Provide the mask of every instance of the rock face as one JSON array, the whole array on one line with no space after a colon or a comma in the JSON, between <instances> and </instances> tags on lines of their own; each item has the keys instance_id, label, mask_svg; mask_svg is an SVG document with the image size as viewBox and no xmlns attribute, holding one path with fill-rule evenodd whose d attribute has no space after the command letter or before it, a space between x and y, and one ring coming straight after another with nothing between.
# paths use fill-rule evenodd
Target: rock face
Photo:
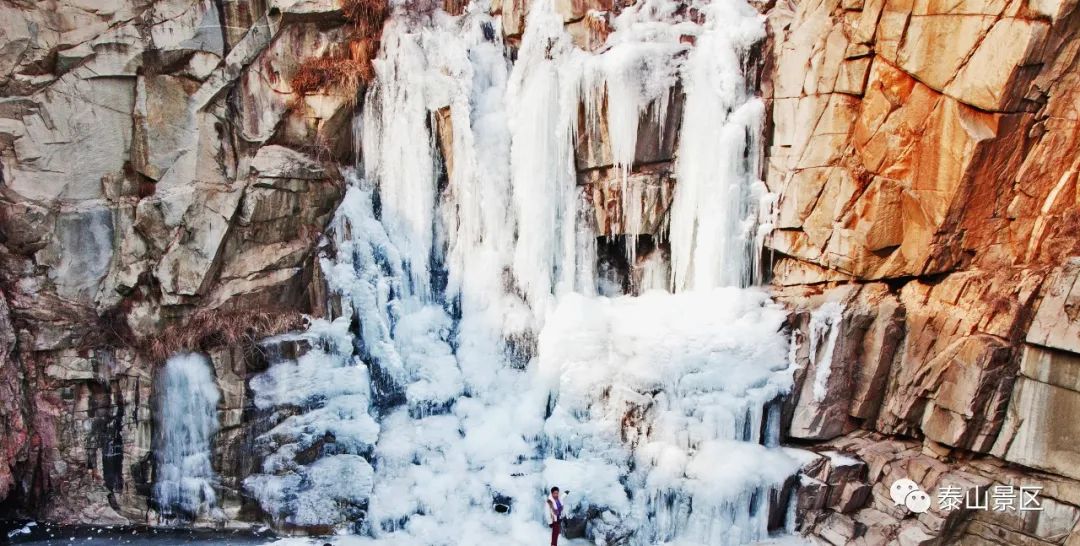
<instances>
[{"instance_id":1,"label":"rock face","mask_svg":"<svg viewBox=\"0 0 1080 546\"><path fill-rule=\"evenodd\" d=\"M1073 5L1033 8L1024 2L999 3L973 2L958 8L930 3L856 2L806 2L791 11L780 5L771 13L773 129L767 184L781 195L772 248L800 262L795 270L777 277L780 284L818 282L839 278L886 279L939 274L954 271L1057 263L1077 250L1067 227L1075 218L1075 174L1076 44L1077 14Z\"/></svg>"},{"instance_id":2,"label":"rock face","mask_svg":"<svg viewBox=\"0 0 1080 546\"><path fill-rule=\"evenodd\" d=\"M811 354L804 342L795 356L803 364L786 411L788 437L854 455L870 467L863 479L875 492L862 506L824 503L853 485L805 488L803 530L828 543L971 544L1056 544L1080 538L1076 492L1080 457L1075 415L1080 406L1076 379L1080 364L1080 319L1075 311L1078 199L1080 76L1080 11L1075 2L975 1L958 4L895 0L813 0L778 4L768 12L769 37L764 74L772 124L766 183L778 197L775 228L766 243L774 252L773 282L778 298L795 308L795 324L804 340L814 335L813 316L832 303L843 308L836 345L827 355ZM1022 484L1043 487L1044 512L984 511L941 512L937 507L915 518L889 499L888 485L905 476L932 494L944 482L984 491L997 485ZM824 376L824 393L814 393Z\"/></svg>"},{"instance_id":3,"label":"rock face","mask_svg":"<svg viewBox=\"0 0 1080 546\"><path fill-rule=\"evenodd\" d=\"M769 38L760 51L760 88L768 106L765 186L777 198L769 237L774 295L792 309L797 385L782 411L785 438L822 454L809 460L796 490L801 530L828 544L1063 544L1080 540L1080 231L1080 9L1074 0L801 0L766 4ZM254 471L251 444L261 425L245 381L266 362L249 340L295 325L294 317L324 305L314 248L343 192L337 165L353 161L352 123L359 81L296 85L329 64L370 54L378 31L348 19L356 6L340 0L54 1L0 2L0 351L0 506L64 522L158 524L150 501L155 371L169 352L197 348L209 354L222 395L213 462L221 477L221 506L230 519L258 519L239 482ZM631 165L614 164L604 96L581 111L574 157L584 211L600 236L600 275L625 292L668 286L667 243L683 96L677 85L664 108L652 105L641 117ZM949 485L981 495L999 486L1041 486L1044 511L932 511L916 516L893 504L887 486L903 476L930 492ZM560 0L555 4L574 42L586 50L601 47L620 2ZM493 1L507 44L519 43L528 0ZM454 133L447 116L437 113L433 122L444 152ZM443 9L460 14L466 3L452 0Z\"/></svg>"},{"instance_id":4,"label":"rock face","mask_svg":"<svg viewBox=\"0 0 1080 546\"><path fill-rule=\"evenodd\" d=\"M354 33L336 1L181 0L61 2L5 2L0 7L0 182L0 350L0 501L33 515L61 521L95 523L148 522L148 498L153 469L150 454L155 371L164 350L211 348L227 338L263 336L285 321L259 321L259 314L294 315L321 304L322 297L311 297L315 245L343 192L336 163L351 161L351 122L356 90L330 89L302 95L293 91L289 80L309 58L332 53ZM246 406L245 377L255 359L217 348L211 351L223 397L219 468L245 464L234 428Z\"/></svg>"},{"instance_id":5,"label":"rock face","mask_svg":"<svg viewBox=\"0 0 1080 546\"><path fill-rule=\"evenodd\" d=\"M1074 259L1051 272L1044 295L1025 338L1020 357L1020 370L1001 432L993 448L994 454L1008 461L1080 480L1080 452L1074 440L1080 437L1080 425L1074 417L1080 400L1080 335L1076 304L1080 292L1076 283L1080 268L1080 262Z\"/></svg>"}]
</instances>

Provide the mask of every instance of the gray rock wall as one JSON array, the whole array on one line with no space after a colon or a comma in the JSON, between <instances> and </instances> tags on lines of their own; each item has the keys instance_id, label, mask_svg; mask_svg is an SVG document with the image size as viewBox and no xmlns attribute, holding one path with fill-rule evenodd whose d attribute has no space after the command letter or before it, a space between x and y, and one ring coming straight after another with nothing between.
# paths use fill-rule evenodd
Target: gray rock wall
<instances>
[{"instance_id":1,"label":"gray rock wall","mask_svg":"<svg viewBox=\"0 0 1080 546\"><path fill-rule=\"evenodd\" d=\"M294 92L291 79L311 59L342 54L357 31L337 2L264 0L64 1L0 3L0 217L0 432L5 438L0 454L0 501L21 513L74 523L155 522L147 504L152 474L150 457L155 371L169 350L211 349L223 398L219 453L214 463L225 471L245 463L235 429L245 406L245 380L252 357L248 341L296 321L267 319L317 311L322 299L312 295L315 245L344 191L337 165L352 160L351 120L357 88ZM238 511L238 495L226 495L226 507ZM239 487L226 478L225 489Z\"/></svg>"}]
</instances>

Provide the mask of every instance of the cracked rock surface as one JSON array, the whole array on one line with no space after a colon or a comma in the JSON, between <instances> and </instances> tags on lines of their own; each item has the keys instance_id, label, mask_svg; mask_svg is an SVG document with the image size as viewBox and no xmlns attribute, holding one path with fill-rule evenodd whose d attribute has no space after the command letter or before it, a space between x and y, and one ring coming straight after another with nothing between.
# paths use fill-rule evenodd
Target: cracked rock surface
<instances>
[{"instance_id":1,"label":"cracked rock surface","mask_svg":"<svg viewBox=\"0 0 1080 546\"><path fill-rule=\"evenodd\" d=\"M769 36L758 54L760 92L768 104L764 183L776 197L774 229L767 238L773 296L790 308L800 370L783 412L785 441L814 452L795 488L800 532L827 544L1080 544L1080 83L1080 11L1075 0L786 0L760 4ZM344 85L301 94L292 84L307 59L345 55L357 37L338 0L6 0L0 4L0 432L0 507L64 523L158 523L150 505L154 381L165 352L192 338L210 358L222 397L213 456L223 511L233 521L260 521L261 513L241 492L241 481L257 467L249 448L262 429L246 381L267 364L249 341L293 324L268 318L320 314L326 302L314 253L343 192L338 166L354 162L351 126L358 92ZM675 87L664 120L642 118L637 150L627 180L619 181L605 124L579 135L574 150L582 203L592 203L597 232L605 237L642 237L639 261L612 265L636 291L647 260L664 260L662 242L672 195L683 94ZM946 484L981 493L1007 485L1041 486L1045 510L1038 513L975 511L908 513L892 504L887 486L902 476L929 492ZM583 49L598 48L607 32L592 19L611 2L556 2L569 33ZM520 43L528 1L506 0L495 5L507 44ZM840 304L835 346L812 354L810 343L825 303ZM445 113L435 112L430 123L445 151L454 131Z\"/></svg>"}]
</instances>

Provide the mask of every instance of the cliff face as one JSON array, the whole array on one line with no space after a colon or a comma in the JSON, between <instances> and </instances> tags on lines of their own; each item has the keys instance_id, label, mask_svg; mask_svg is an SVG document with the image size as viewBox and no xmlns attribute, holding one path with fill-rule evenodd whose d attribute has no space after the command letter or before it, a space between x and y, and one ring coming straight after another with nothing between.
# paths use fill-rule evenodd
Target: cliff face
<instances>
[{"instance_id":1,"label":"cliff face","mask_svg":"<svg viewBox=\"0 0 1080 546\"><path fill-rule=\"evenodd\" d=\"M838 343L828 359L805 356L807 378L819 377L822 366L829 370L825 397L814 397L808 379L791 403L791 438L840 446L858 453L870 466L862 480L874 489L867 501L841 503L839 489L805 525L835 543L860 538L870 544L896 535L911 545L940 534L971 543L1060 543L1080 516L1072 487L1055 487L1062 478L1080 479L1079 430L1072 416L1080 405L1080 387L1072 380L1080 366L1074 291L1077 247L1080 84L1080 13L1075 3L847 1L779 4L770 12L771 52L765 71L773 107L767 183L780 197L768 246L775 252L774 283L778 296L798 310L837 300L845 306ZM1050 513L1020 521L976 511L972 517L902 519L889 499L887 485L902 477L914 478L927 491L957 481L982 488L1021 482L1044 486Z\"/></svg>"},{"instance_id":2,"label":"cliff face","mask_svg":"<svg viewBox=\"0 0 1080 546\"><path fill-rule=\"evenodd\" d=\"M1070 1L806 0L769 6L760 87L768 106L765 183L777 198L772 232L767 238L775 296L792 308L802 370L786 409L785 434L794 442L856 455L856 465L812 462L798 500L804 530L830 542L923 544L944 537L970 543L1060 544L1080 520L1080 381L1080 260L1080 132L1080 9ZM250 341L295 326L298 313L320 314L324 301L314 248L342 194L338 165L353 162L352 124L357 90L378 33L345 2L310 0L87 2L0 2L0 293L0 507L70 522L148 521L155 369L173 350L200 349L209 353L222 394L214 456L229 517L249 516L238 482L254 470L249 448L258 427L246 379L265 364ZM632 262L620 249L602 249L600 269L618 272L614 280L633 292L649 285L649 271L666 259L661 236L670 202L682 99L676 87L664 121L642 119L633 170L624 186L617 183L606 125L580 135L575 159L584 202L592 202L600 236L641 236ZM888 485L901 476L916 480L927 492L948 483L984 490L996 484L1042 485L1046 511L1019 517L986 512L908 516L889 499ZM599 12L613 7L605 2L558 2L567 29L581 48L596 48L610 29ZM507 43L519 41L527 2L508 0L497 5ZM432 123L445 152L454 133L448 117L436 114ZM835 320L820 313L825 302L837 303ZM810 341L835 329L835 344ZM462 3L446 2L445 10L460 13Z\"/></svg>"},{"instance_id":3,"label":"cliff face","mask_svg":"<svg viewBox=\"0 0 1080 546\"><path fill-rule=\"evenodd\" d=\"M149 481L154 370L168 351L220 345L222 340L262 336L295 324L297 315L323 302L310 294L314 247L342 193L337 163L351 160L350 130L355 92L341 87L300 95L291 88L294 76L313 57L349 57L348 36L355 28L335 3L177 0L125 2L5 2L0 5L0 162L0 291L0 435L0 499L52 519L101 523L144 518ZM218 350L214 361L225 395L222 451L232 450L244 398L245 361Z\"/></svg>"}]
</instances>

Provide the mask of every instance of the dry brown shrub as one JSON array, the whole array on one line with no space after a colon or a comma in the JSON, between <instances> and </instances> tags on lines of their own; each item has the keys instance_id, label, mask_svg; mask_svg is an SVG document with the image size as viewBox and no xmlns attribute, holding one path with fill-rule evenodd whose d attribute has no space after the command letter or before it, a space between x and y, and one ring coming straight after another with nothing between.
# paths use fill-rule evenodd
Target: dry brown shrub
<instances>
[{"instance_id":1,"label":"dry brown shrub","mask_svg":"<svg viewBox=\"0 0 1080 546\"><path fill-rule=\"evenodd\" d=\"M377 55L380 45L382 26L391 13L389 0L342 0L342 10L346 19L351 22L354 28L348 44L349 57L337 56L305 59L290 81L294 92L302 96L332 89L341 91L354 96L362 86L374 78L374 71L371 61Z\"/></svg>"},{"instance_id":2,"label":"dry brown shrub","mask_svg":"<svg viewBox=\"0 0 1080 546\"><path fill-rule=\"evenodd\" d=\"M304 327L304 318L302 314L294 311L245 311L201 310L191 315L181 323L168 326L158 335L142 341L141 350L151 360L160 362L177 353L188 351L201 351L220 346L232 347L255 344L261 339Z\"/></svg>"},{"instance_id":3,"label":"dry brown shrub","mask_svg":"<svg viewBox=\"0 0 1080 546\"><path fill-rule=\"evenodd\" d=\"M369 59L328 58L309 59L303 62L299 69L290 80L294 92L303 95L313 94L328 89L337 89L354 96L362 84L370 81L373 76L373 70Z\"/></svg>"},{"instance_id":4,"label":"dry brown shrub","mask_svg":"<svg viewBox=\"0 0 1080 546\"><path fill-rule=\"evenodd\" d=\"M378 37L366 37L350 42L349 47L350 54L352 59L368 61L368 65L370 68L370 60L376 56L380 45ZM373 77L374 73L369 75Z\"/></svg>"},{"instance_id":5,"label":"dry brown shrub","mask_svg":"<svg viewBox=\"0 0 1080 546\"><path fill-rule=\"evenodd\" d=\"M390 8L388 0L343 0L342 7L344 16L355 25L362 35L372 35L380 33L383 24L390 14Z\"/></svg>"}]
</instances>

